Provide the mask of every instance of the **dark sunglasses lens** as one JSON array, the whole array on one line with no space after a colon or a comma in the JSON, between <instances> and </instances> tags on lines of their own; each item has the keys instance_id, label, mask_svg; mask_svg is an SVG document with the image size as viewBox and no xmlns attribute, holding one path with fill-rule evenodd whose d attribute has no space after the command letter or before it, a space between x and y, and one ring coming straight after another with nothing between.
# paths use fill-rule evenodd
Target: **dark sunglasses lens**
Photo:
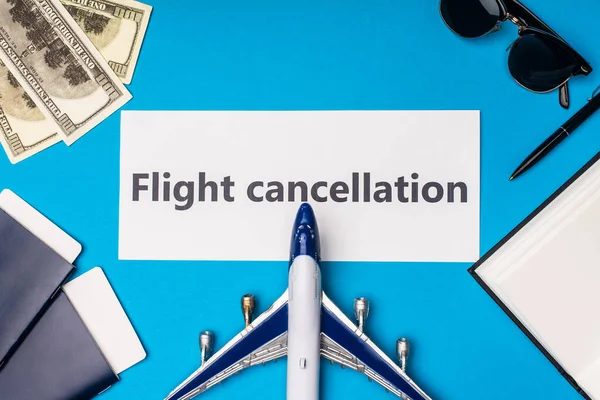
<instances>
[{"instance_id":1,"label":"dark sunglasses lens","mask_svg":"<svg viewBox=\"0 0 600 400\"><path fill-rule=\"evenodd\" d=\"M558 39L548 35L531 33L521 36L513 45L509 55L508 64L511 75L522 85L528 89L537 92L547 92L557 88L570 78L576 69L576 60L567 49L565 44Z\"/></svg>"},{"instance_id":2,"label":"dark sunglasses lens","mask_svg":"<svg viewBox=\"0 0 600 400\"><path fill-rule=\"evenodd\" d=\"M440 12L447 26L458 35L469 38L479 37L491 31L497 25L500 20L501 10L497 0L441 0L440 5Z\"/></svg>"}]
</instances>

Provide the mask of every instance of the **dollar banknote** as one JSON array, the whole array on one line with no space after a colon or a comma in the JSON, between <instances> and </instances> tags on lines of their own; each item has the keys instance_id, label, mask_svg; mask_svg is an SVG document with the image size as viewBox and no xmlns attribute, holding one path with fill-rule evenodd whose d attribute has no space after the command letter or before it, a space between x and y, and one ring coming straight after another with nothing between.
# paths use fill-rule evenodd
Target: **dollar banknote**
<instances>
[{"instance_id":1,"label":"dollar banknote","mask_svg":"<svg viewBox=\"0 0 600 400\"><path fill-rule=\"evenodd\" d=\"M66 144L70 145L131 99L131 95L97 50L58 0L0 0L0 58L46 118L54 124L59 135Z\"/></svg>"},{"instance_id":2,"label":"dollar banknote","mask_svg":"<svg viewBox=\"0 0 600 400\"><path fill-rule=\"evenodd\" d=\"M0 62L0 141L9 159L13 164L21 161L61 141L54 124L48 121L6 66Z\"/></svg>"},{"instance_id":3,"label":"dollar banknote","mask_svg":"<svg viewBox=\"0 0 600 400\"><path fill-rule=\"evenodd\" d=\"M131 83L137 61L153 7L131 0L60 0L68 11L123 83L127 84Z\"/></svg>"}]
</instances>

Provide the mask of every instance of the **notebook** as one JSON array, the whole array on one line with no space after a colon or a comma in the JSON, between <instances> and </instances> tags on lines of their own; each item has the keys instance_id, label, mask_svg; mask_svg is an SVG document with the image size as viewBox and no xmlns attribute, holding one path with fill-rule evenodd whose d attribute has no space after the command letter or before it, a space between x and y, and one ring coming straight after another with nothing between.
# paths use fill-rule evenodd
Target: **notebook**
<instances>
[{"instance_id":1,"label":"notebook","mask_svg":"<svg viewBox=\"0 0 600 400\"><path fill-rule=\"evenodd\" d=\"M519 225L468 270L482 286L547 357L585 399L600 399L600 286L600 166L600 152Z\"/></svg>"}]
</instances>

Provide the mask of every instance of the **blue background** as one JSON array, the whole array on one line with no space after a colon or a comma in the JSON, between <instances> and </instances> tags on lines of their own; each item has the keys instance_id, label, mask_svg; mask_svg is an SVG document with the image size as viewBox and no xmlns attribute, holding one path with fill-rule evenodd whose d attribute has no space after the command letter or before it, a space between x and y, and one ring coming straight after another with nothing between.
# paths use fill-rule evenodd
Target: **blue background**
<instances>
[{"instance_id":1,"label":"blue background","mask_svg":"<svg viewBox=\"0 0 600 400\"><path fill-rule=\"evenodd\" d=\"M481 255L485 253L598 151L600 116L595 116L534 169L512 183L507 179L522 158L582 106L600 80L599 72L571 80L572 108L568 111L559 108L557 94L537 95L520 88L508 74L505 48L516 38L516 27L506 22L501 32L476 40L463 40L450 32L439 17L437 1L348 0L342 1L230 0L189 2L157 0L131 89L135 98L123 108L131 110L160 110L419 109L481 109ZM149 354L145 361L122 374L121 381L98 398L102 400L131 399L161 399L200 364L197 340L199 330L214 329L219 348L241 329L240 295L250 291L258 297L260 312L266 309L286 287L286 263L150 262L117 261L119 175L119 112L70 147L59 144L13 167L4 156L0 158L0 186L12 189L81 242L85 250L76 263L79 274L97 265L104 268ZM384 351L395 359L394 340L403 335L413 340L408 373L435 399L579 399L579 395L467 273L469 264L365 263L326 263L323 269L325 291L350 316L354 296L369 296L373 308L365 329ZM527 0L526 4L582 54L595 67L600 70L600 4L595 0ZM285 397L285 362L250 369L206 393L202 398L215 400L236 398L281 399ZM362 375L323 363L321 399L390 399L394 397Z\"/></svg>"}]
</instances>

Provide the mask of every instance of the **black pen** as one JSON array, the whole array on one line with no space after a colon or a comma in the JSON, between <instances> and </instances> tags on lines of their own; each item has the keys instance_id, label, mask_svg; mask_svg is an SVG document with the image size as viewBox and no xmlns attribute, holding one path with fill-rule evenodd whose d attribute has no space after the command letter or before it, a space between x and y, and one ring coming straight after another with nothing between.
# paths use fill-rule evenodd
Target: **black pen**
<instances>
[{"instance_id":1,"label":"black pen","mask_svg":"<svg viewBox=\"0 0 600 400\"><path fill-rule=\"evenodd\" d=\"M598 87L587 104L583 107L530 154L518 167L509 179L512 180L526 171L541 159L574 131L596 111L600 108L600 87Z\"/></svg>"}]
</instances>

